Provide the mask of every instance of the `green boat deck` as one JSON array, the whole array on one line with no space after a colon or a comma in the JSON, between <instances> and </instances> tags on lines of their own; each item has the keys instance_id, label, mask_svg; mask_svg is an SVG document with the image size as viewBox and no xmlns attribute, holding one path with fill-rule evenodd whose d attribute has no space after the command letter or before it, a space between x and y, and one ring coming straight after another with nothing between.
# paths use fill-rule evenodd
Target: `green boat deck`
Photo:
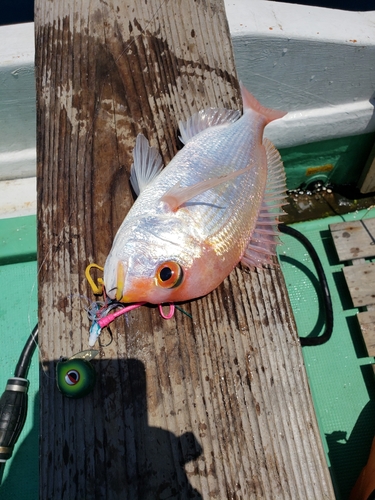
<instances>
[{"instance_id":1,"label":"green boat deck","mask_svg":"<svg viewBox=\"0 0 375 500\"><path fill-rule=\"evenodd\" d=\"M374 216L375 211L363 211L350 214L294 224L314 245L324 267L332 297L334 310L334 330L330 341L320 347L304 347L303 352L321 435L338 500L346 499L361 469L366 461L375 429L375 387L373 366L374 358L368 357L356 316L358 309L353 307L342 270L343 264L339 262L328 224ZM0 220L0 277L7 293L0 307L0 323L2 344L0 370L0 391L4 389L7 379L11 377L20 353L27 338L37 319L36 221L34 216ZM283 244L279 251L279 258L285 278L300 336L317 335L324 329L324 317L318 282L312 261L302 245L290 236L282 235ZM29 411L26 423L11 459L6 466L0 490L0 495L3 500L18 498L34 500L38 499L38 440L39 436L38 381L39 373L37 356L35 354L29 373Z\"/></svg>"},{"instance_id":2,"label":"green boat deck","mask_svg":"<svg viewBox=\"0 0 375 500\"><path fill-rule=\"evenodd\" d=\"M7 379L13 376L15 367L24 345L30 333L37 321L37 274L36 251L36 216L23 217L0 220L0 277L5 292L3 300L0 305L0 336L2 345L0 352L0 395L4 391ZM29 405L27 418L24 428L16 445L12 457L6 464L0 490L0 499L5 500L11 499L34 500L38 498L39 473L38 455L39 456L39 371L38 357L34 354L28 376L30 382L29 393Z\"/></svg>"},{"instance_id":3,"label":"green boat deck","mask_svg":"<svg viewBox=\"0 0 375 500\"><path fill-rule=\"evenodd\" d=\"M323 265L332 298L334 313L334 327L331 339L325 345L314 347L303 347L303 353L321 434L336 494L338 500L346 499L367 459L375 431L375 391L374 372L371 364L375 361L373 357L368 357L357 318L358 309L354 308L342 270L344 266L339 261L329 228L330 224L346 221L360 220L365 214L365 218L374 217L375 210L364 210L341 216L329 217L322 219L292 225L305 235L313 244ZM284 243L279 252L279 257L300 336L318 335L324 330L324 315L318 283L313 263L302 245L291 236L281 235Z\"/></svg>"}]
</instances>

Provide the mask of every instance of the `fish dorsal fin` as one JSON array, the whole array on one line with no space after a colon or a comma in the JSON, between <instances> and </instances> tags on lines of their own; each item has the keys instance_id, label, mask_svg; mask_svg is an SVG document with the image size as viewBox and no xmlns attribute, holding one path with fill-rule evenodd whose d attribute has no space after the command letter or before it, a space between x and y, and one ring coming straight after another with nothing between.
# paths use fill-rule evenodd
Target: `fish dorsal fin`
<instances>
[{"instance_id":1,"label":"fish dorsal fin","mask_svg":"<svg viewBox=\"0 0 375 500\"><path fill-rule=\"evenodd\" d=\"M134 163L131 165L130 182L135 194L138 196L151 181L160 173L163 168L162 158L159 152L156 148L150 146L149 142L143 134L139 134L136 139L136 143L133 152Z\"/></svg>"},{"instance_id":2,"label":"fish dorsal fin","mask_svg":"<svg viewBox=\"0 0 375 500\"><path fill-rule=\"evenodd\" d=\"M276 252L276 247L279 243L278 218L284 213L281 207L286 204L286 183L284 167L279 153L273 145L268 139L264 139L263 144L266 150L268 169L267 181L264 199L259 213L257 223L241 261L245 265L251 268L258 267L273 263Z\"/></svg>"},{"instance_id":3,"label":"fish dorsal fin","mask_svg":"<svg viewBox=\"0 0 375 500\"><path fill-rule=\"evenodd\" d=\"M252 168L253 164L251 164L240 170L231 172L226 175L205 180L197 183L191 186L183 187L180 186L180 182L177 183L162 196L161 200L167 204L172 211L176 211L180 206L198 195L223 183L230 181L246 172Z\"/></svg>"},{"instance_id":4,"label":"fish dorsal fin","mask_svg":"<svg viewBox=\"0 0 375 500\"><path fill-rule=\"evenodd\" d=\"M185 122L179 121L180 139L185 145L195 136L207 128L222 125L227 125L235 122L241 115L240 111L236 110L231 110L223 108L206 108L194 114Z\"/></svg>"}]
</instances>

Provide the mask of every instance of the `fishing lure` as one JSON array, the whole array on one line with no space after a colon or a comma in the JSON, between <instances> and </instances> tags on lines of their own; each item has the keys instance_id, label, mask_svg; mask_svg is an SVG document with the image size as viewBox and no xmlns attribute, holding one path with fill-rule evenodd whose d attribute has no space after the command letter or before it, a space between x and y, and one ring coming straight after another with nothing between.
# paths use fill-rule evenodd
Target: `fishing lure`
<instances>
[{"instance_id":1,"label":"fishing lure","mask_svg":"<svg viewBox=\"0 0 375 500\"><path fill-rule=\"evenodd\" d=\"M89 345L90 347L94 346L101 333L102 329L106 327L118 317L145 304L144 302L132 304L127 306L124 304L107 298L106 301L94 301L87 310L88 316L91 323L89 334ZM160 315L165 319L169 319L174 315L175 309L174 304L170 304L168 313L164 313L162 305L160 303L159 308ZM121 308L114 312L110 312L116 308Z\"/></svg>"}]
</instances>

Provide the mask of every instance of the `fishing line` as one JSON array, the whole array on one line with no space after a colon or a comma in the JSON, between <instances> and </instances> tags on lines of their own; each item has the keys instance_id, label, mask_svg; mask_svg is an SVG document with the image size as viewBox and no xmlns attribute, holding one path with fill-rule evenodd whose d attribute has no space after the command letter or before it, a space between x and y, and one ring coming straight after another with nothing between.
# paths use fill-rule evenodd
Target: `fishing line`
<instances>
[{"instance_id":1,"label":"fishing line","mask_svg":"<svg viewBox=\"0 0 375 500\"><path fill-rule=\"evenodd\" d=\"M31 297L35 290L36 289L38 295L38 278L48 258L53 256L59 248L63 240L62 233L66 229L67 225L66 223L61 230L58 239L58 243L54 249L52 244L44 257L41 263L37 269L37 274L35 279L32 285L29 296L28 315L28 319L29 331L33 330L32 329L31 315L30 311L31 305ZM38 336L36 335L31 341L35 343L35 347L38 352L38 357L43 369L42 368L42 373L44 377L50 378L54 378L54 374L49 375L49 370L45 367L48 363L48 359L44 359L38 341ZM68 218L68 224L73 214L73 212L71 212ZM37 304L38 302L38 296L37 298ZM38 317L38 310L37 315Z\"/></svg>"},{"instance_id":2,"label":"fishing line","mask_svg":"<svg viewBox=\"0 0 375 500\"><path fill-rule=\"evenodd\" d=\"M289 89L293 92L293 96L297 94L304 96L304 95L313 97L316 100L329 105L331 107L335 107L335 104L333 104L328 100L324 98L323 97L293 85L287 84L284 82L268 77L263 74L256 73L252 73L253 75L266 80L276 83L282 87ZM291 113L293 112L292 110Z\"/></svg>"},{"instance_id":3,"label":"fishing line","mask_svg":"<svg viewBox=\"0 0 375 500\"><path fill-rule=\"evenodd\" d=\"M189 317L191 319L193 319L192 315L179 306L175 305L175 308L181 312L182 313Z\"/></svg>"},{"instance_id":4,"label":"fishing line","mask_svg":"<svg viewBox=\"0 0 375 500\"><path fill-rule=\"evenodd\" d=\"M375 205L371 205L366 211L363 215L360 220L361 224L367 233L371 240L370 246L371 245L375 245L375 239L374 237L368 228L364 221L364 217L368 214L369 211L375 207Z\"/></svg>"}]
</instances>

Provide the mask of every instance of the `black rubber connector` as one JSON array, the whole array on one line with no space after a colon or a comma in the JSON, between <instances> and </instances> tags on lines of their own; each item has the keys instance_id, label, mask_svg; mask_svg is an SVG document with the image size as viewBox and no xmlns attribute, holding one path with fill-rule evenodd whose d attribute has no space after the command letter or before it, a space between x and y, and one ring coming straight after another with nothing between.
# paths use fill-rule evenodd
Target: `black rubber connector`
<instances>
[{"instance_id":1,"label":"black rubber connector","mask_svg":"<svg viewBox=\"0 0 375 500\"><path fill-rule=\"evenodd\" d=\"M21 354L14 373L14 377L8 379L5 390L0 399L0 483L5 463L12 455L15 444L23 428L26 419L28 404L28 393L29 382L27 376L33 354L37 345L38 325L36 325L29 337Z\"/></svg>"}]
</instances>

